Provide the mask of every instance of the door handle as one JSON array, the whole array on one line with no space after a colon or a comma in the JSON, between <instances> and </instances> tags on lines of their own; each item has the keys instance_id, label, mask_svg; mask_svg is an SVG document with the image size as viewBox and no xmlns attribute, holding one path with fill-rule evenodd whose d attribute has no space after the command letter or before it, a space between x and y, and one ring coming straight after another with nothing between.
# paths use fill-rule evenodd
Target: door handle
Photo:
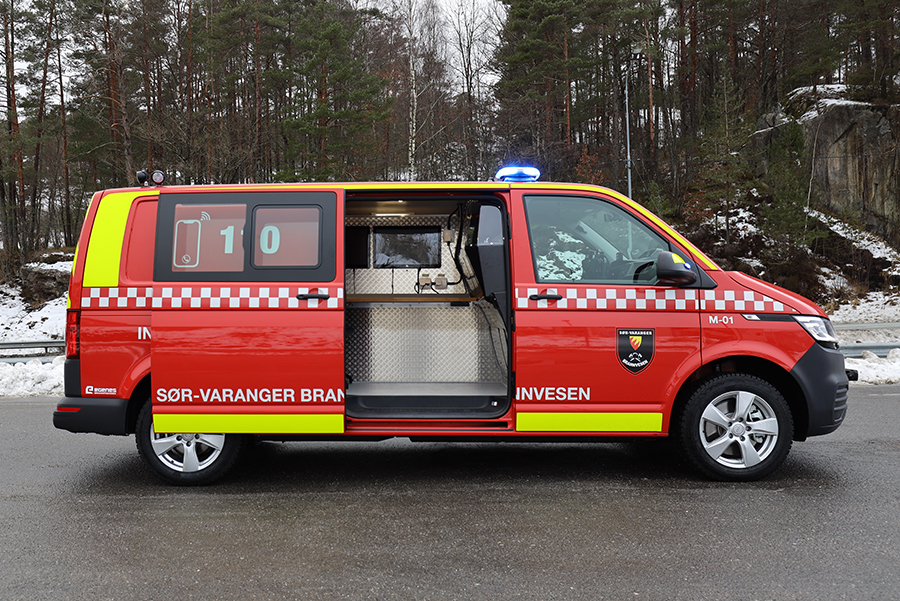
<instances>
[{"instance_id":1,"label":"door handle","mask_svg":"<svg viewBox=\"0 0 900 601\"><path fill-rule=\"evenodd\" d=\"M557 294L533 294L529 296L529 300L561 300L564 296Z\"/></svg>"},{"instance_id":2,"label":"door handle","mask_svg":"<svg viewBox=\"0 0 900 601\"><path fill-rule=\"evenodd\" d=\"M327 294L304 293L306 294L299 294L295 297L299 300L309 300L311 299L326 300L331 297Z\"/></svg>"}]
</instances>

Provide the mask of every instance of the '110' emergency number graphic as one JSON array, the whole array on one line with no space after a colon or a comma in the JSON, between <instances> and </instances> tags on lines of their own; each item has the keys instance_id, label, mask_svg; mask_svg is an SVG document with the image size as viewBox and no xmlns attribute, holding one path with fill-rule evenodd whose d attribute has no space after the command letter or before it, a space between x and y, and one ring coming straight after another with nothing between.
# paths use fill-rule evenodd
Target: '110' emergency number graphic
<instances>
[{"instance_id":1,"label":"'110' emergency number graphic","mask_svg":"<svg viewBox=\"0 0 900 601\"><path fill-rule=\"evenodd\" d=\"M311 267L319 264L319 233L322 213L319 208L312 206L259 207L254 210L250 227L247 227L246 204L213 205L190 205L176 204L172 256L172 269L177 272L216 272L239 271L243 270L245 235L250 235L248 250L252 250L251 262L258 267Z\"/></svg>"}]
</instances>

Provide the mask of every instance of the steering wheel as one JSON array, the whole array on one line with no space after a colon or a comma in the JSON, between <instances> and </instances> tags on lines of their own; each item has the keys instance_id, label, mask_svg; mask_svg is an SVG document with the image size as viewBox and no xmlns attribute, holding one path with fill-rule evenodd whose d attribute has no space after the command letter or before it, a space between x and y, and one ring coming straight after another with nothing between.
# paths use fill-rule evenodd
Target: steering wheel
<instances>
[{"instance_id":1,"label":"steering wheel","mask_svg":"<svg viewBox=\"0 0 900 601\"><path fill-rule=\"evenodd\" d=\"M656 256L661 249L656 248L652 248L645 251L635 258L638 259L643 259L653 257L655 258L655 254Z\"/></svg>"},{"instance_id":2,"label":"steering wheel","mask_svg":"<svg viewBox=\"0 0 900 601\"><path fill-rule=\"evenodd\" d=\"M618 280L627 277L627 273L629 266L633 263L620 259L618 259L609 264L609 278L613 280Z\"/></svg>"},{"instance_id":3,"label":"steering wheel","mask_svg":"<svg viewBox=\"0 0 900 601\"><path fill-rule=\"evenodd\" d=\"M606 278L609 267L609 261L605 254L599 250L594 250L589 252L582 262L582 279L589 280L594 279L601 280Z\"/></svg>"}]
</instances>

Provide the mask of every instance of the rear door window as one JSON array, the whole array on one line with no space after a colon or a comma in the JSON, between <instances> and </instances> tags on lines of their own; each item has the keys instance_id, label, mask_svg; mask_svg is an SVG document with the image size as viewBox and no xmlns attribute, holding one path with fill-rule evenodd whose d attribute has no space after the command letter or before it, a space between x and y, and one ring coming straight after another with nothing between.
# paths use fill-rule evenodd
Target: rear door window
<instances>
[{"instance_id":1,"label":"rear door window","mask_svg":"<svg viewBox=\"0 0 900 601\"><path fill-rule=\"evenodd\" d=\"M175 204L173 234L172 271L179 273L202 272L242 272L244 267L242 238L246 219L246 204Z\"/></svg>"},{"instance_id":2,"label":"rear door window","mask_svg":"<svg viewBox=\"0 0 900 601\"><path fill-rule=\"evenodd\" d=\"M290 207L258 207L255 212L255 232L253 265L258 268L283 267L314 268L319 264L322 211L319 206Z\"/></svg>"},{"instance_id":3,"label":"rear door window","mask_svg":"<svg viewBox=\"0 0 900 601\"><path fill-rule=\"evenodd\" d=\"M335 280L336 248L337 192L283 192L232 192L160 193L154 268L154 281L283 281L328 282Z\"/></svg>"}]
</instances>

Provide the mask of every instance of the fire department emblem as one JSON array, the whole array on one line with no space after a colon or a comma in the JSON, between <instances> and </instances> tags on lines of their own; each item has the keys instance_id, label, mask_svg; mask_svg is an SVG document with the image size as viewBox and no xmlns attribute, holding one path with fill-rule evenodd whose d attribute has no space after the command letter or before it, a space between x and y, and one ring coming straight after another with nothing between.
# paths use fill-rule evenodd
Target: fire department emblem
<instances>
[{"instance_id":1,"label":"fire department emblem","mask_svg":"<svg viewBox=\"0 0 900 601\"><path fill-rule=\"evenodd\" d=\"M654 356L654 329L642 330L619 329L617 333L617 348L618 358L622 366L633 374L637 374L644 370L652 361Z\"/></svg>"}]
</instances>

